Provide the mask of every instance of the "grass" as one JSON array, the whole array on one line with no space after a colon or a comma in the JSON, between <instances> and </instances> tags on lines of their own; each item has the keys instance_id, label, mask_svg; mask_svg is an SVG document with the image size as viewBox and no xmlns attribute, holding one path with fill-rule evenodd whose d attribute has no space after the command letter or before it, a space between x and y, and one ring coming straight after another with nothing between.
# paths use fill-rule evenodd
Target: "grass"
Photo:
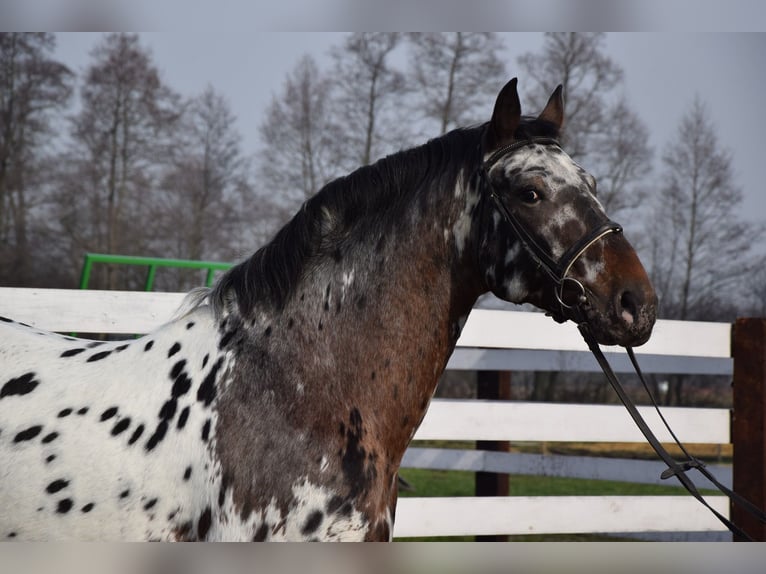
<instances>
[{"instance_id":1,"label":"grass","mask_svg":"<svg viewBox=\"0 0 766 574\"><path fill-rule=\"evenodd\" d=\"M509 481L510 496L596 496L617 495L621 496L644 495L683 495L686 491L680 486L629 483L613 481L557 477L521 475L511 475ZM470 471L454 471L432 470L408 468L400 470L400 475L416 489L400 492L400 497L449 497L474 496L475 488L475 473Z\"/></svg>"},{"instance_id":2,"label":"grass","mask_svg":"<svg viewBox=\"0 0 766 574\"><path fill-rule=\"evenodd\" d=\"M648 460L658 460L657 456L648 443L588 443L566 442L547 443L541 442L513 442L509 451L514 452L548 454L558 454L576 456L591 456ZM687 446L688 452L703 461L713 463L731 463L733 444L693 444ZM476 449L475 443L468 441L413 441L412 446L417 447L451 448L460 449ZM679 448L672 444L663 444L669 453L677 458L681 458L682 454Z\"/></svg>"}]
</instances>

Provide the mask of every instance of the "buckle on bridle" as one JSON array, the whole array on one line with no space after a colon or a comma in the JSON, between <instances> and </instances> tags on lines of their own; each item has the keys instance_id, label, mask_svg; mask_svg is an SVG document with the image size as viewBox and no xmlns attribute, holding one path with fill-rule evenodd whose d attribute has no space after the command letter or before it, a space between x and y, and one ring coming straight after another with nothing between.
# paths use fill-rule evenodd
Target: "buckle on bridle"
<instances>
[{"instance_id":1,"label":"buckle on bridle","mask_svg":"<svg viewBox=\"0 0 766 574\"><path fill-rule=\"evenodd\" d=\"M562 308L568 310L578 307L587 303L586 290L582 283L578 280L572 277L563 277L554 290L554 292L556 299ZM565 281L575 285L579 292L579 294L574 295L575 302L569 304L564 301L564 289Z\"/></svg>"}]
</instances>

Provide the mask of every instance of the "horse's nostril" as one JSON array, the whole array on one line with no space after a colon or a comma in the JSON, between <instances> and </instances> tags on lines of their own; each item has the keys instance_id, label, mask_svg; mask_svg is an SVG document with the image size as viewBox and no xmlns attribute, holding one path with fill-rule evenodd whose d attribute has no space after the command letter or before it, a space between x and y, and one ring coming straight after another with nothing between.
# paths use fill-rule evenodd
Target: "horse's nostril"
<instances>
[{"instance_id":1,"label":"horse's nostril","mask_svg":"<svg viewBox=\"0 0 766 574\"><path fill-rule=\"evenodd\" d=\"M632 325L637 317L639 304L638 300L634 293L630 291L624 291L619 298L619 307L620 315L625 322L629 325Z\"/></svg>"}]
</instances>

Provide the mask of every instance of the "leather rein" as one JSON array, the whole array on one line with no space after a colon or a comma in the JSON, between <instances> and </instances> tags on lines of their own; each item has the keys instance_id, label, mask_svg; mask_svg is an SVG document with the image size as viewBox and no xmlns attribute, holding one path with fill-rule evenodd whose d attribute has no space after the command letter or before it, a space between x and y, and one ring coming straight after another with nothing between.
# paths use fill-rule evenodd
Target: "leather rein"
<instances>
[{"instance_id":1,"label":"leather rein","mask_svg":"<svg viewBox=\"0 0 766 574\"><path fill-rule=\"evenodd\" d=\"M479 174L492 201L511 228L525 251L538 266L553 281L555 294L563 312L568 312L606 377L637 426L657 455L669 467L660 475L663 480L674 476L691 495L707 508L734 534L744 540L753 541L747 533L712 507L703 497L687 473L691 469L697 470L734 503L745 509L762 523L766 523L766 513L718 481L702 462L688 452L675 435L662 414L645 380L631 347L625 348L634 369L660 418L687 460L679 462L672 457L657 438L640 413L620 382L603 353L587 321L583 308L587 303L587 292L582 283L568 274L575 262L594 244L609 234L622 232L622 227L608 218L569 248L557 261L540 245L502 201L490 182L489 171L496 162L519 149L535 144L560 146L557 140L550 138L531 138L514 142L498 149L482 164ZM572 303L565 302L563 290L566 283L571 283L579 292Z\"/></svg>"}]
</instances>

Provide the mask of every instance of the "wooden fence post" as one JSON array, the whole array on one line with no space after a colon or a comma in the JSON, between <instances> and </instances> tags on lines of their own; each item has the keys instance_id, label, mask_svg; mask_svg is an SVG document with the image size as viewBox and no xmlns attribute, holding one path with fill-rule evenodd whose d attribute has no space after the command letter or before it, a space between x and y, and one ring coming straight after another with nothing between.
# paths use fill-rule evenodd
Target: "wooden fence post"
<instances>
[{"instance_id":1,"label":"wooden fence post","mask_svg":"<svg viewBox=\"0 0 766 574\"><path fill-rule=\"evenodd\" d=\"M477 371L477 399L510 400L511 396L511 372ZM501 474L481 471L476 473L475 492L476 496L509 496L509 480L507 474ZM510 441L476 441L476 450L510 452ZM476 542L501 541L508 541L508 537L504 535L476 535Z\"/></svg>"},{"instance_id":2,"label":"wooden fence post","mask_svg":"<svg viewBox=\"0 0 766 574\"><path fill-rule=\"evenodd\" d=\"M765 508L766 498L766 319L745 318L736 320L732 331L733 382L733 407L731 429L733 448L733 490L761 509ZM756 541L766 541L766 527L744 510L732 504L730 508L732 521L739 526Z\"/></svg>"}]
</instances>

